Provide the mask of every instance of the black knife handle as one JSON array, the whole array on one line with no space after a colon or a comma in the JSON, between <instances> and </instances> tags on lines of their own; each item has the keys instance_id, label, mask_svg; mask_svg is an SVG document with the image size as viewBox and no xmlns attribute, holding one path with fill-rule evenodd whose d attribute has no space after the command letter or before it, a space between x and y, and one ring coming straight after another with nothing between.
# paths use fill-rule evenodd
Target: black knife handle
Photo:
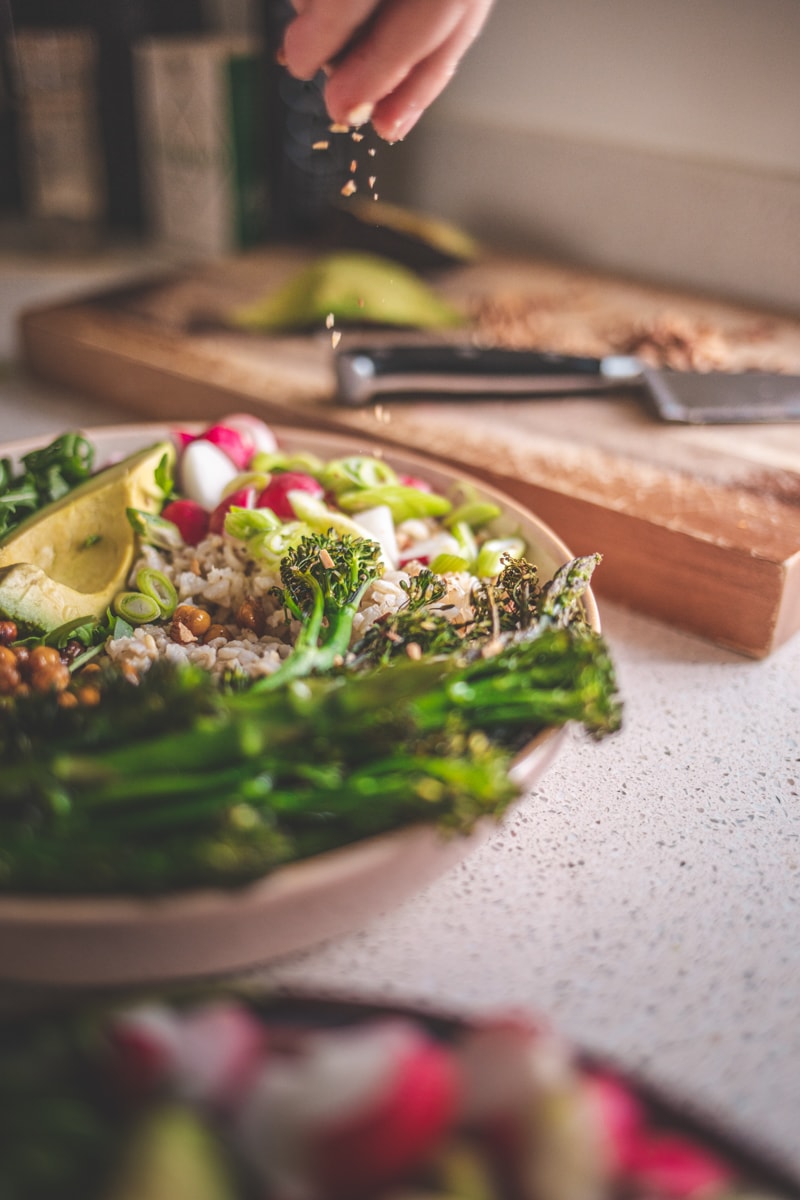
<instances>
[{"instance_id":1,"label":"black knife handle","mask_svg":"<svg viewBox=\"0 0 800 1200\"><path fill-rule=\"evenodd\" d=\"M360 406L371 402L379 396L430 395L439 397L472 395L561 393L608 386L601 373L601 362L596 358L490 347L409 344L400 346L349 346L335 356L340 401L351 406Z\"/></svg>"}]
</instances>

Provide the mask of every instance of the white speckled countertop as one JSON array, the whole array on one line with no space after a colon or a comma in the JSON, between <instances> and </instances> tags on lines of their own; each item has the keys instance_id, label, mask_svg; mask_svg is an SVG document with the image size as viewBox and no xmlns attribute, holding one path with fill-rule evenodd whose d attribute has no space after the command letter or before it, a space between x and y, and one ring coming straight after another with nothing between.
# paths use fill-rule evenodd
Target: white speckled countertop
<instances>
[{"instance_id":1,"label":"white speckled countertop","mask_svg":"<svg viewBox=\"0 0 800 1200\"><path fill-rule=\"evenodd\" d=\"M767 1153L800 1179L800 641L797 637L764 662L749 661L607 604L601 609L626 703L624 730L598 746L573 736L534 794L519 805L501 830L459 866L403 906L368 921L364 930L275 965L267 976L277 982L434 1005L455 1010L522 1006L545 1013L586 1050L604 1054ZM129 415L40 385L11 364L0 366L0 431L3 439L129 419ZM0 259L0 359L13 357L12 316L23 302L109 278L121 269L118 263L53 272Z\"/></svg>"}]
</instances>

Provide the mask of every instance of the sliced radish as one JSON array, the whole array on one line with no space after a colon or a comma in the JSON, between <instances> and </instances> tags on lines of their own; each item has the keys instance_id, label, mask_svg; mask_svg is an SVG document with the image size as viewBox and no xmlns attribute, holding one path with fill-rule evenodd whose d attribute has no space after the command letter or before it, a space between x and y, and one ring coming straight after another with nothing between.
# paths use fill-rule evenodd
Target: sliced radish
<instances>
[{"instance_id":1,"label":"sliced radish","mask_svg":"<svg viewBox=\"0 0 800 1200\"><path fill-rule=\"evenodd\" d=\"M288 471L274 474L266 488L259 494L255 506L269 508L280 518L286 520L294 518L295 513L289 500L289 492L303 491L320 500L324 495L324 490L318 481L312 476L302 472Z\"/></svg>"},{"instance_id":2,"label":"sliced radish","mask_svg":"<svg viewBox=\"0 0 800 1200\"><path fill-rule=\"evenodd\" d=\"M398 475L398 483L404 486L411 487L424 492L431 493L435 490L429 482L413 475L405 474Z\"/></svg>"},{"instance_id":3,"label":"sliced radish","mask_svg":"<svg viewBox=\"0 0 800 1200\"><path fill-rule=\"evenodd\" d=\"M401 568L409 563L416 561L423 565L427 565L440 554L459 555L460 551L459 543L453 536L445 532L442 532L420 542L413 543L399 552L398 561Z\"/></svg>"},{"instance_id":4,"label":"sliced radish","mask_svg":"<svg viewBox=\"0 0 800 1200\"><path fill-rule=\"evenodd\" d=\"M721 1192L734 1181L733 1171L714 1154L676 1135L664 1134L642 1135L630 1154L626 1174L639 1184L645 1194L677 1200L687 1200L691 1197L702 1197L706 1200Z\"/></svg>"},{"instance_id":5,"label":"sliced radish","mask_svg":"<svg viewBox=\"0 0 800 1200\"><path fill-rule=\"evenodd\" d=\"M178 529L184 542L189 545L197 545L208 534L210 520L208 511L195 500L185 499L179 499L168 503L160 514L164 519L172 522Z\"/></svg>"},{"instance_id":6,"label":"sliced radish","mask_svg":"<svg viewBox=\"0 0 800 1200\"><path fill-rule=\"evenodd\" d=\"M241 1114L240 1135L247 1156L273 1195L322 1195L334 1200L355 1200L403 1173L425 1157L446 1131L453 1118L459 1077L452 1055L408 1022L392 1020L310 1035L301 1053L279 1060L273 1056L257 1081Z\"/></svg>"},{"instance_id":7,"label":"sliced radish","mask_svg":"<svg viewBox=\"0 0 800 1200\"><path fill-rule=\"evenodd\" d=\"M358 526L362 528L366 535L378 542L381 548L382 556L387 567L393 570L397 568L399 561L399 554L394 523L389 506L381 505L360 512L355 519Z\"/></svg>"},{"instance_id":8,"label":"sliced radish","mask_svg":"<svg viewBox=\"0 0 800 1200\"><path fill-rule=\"evenodd\" d=\"M209 522L209 532L220 534L224 532L225 519L232 506L247 508L254 508L257 493L255 487L243 487L228 495L218 503L211 514Z\"/></svg>"},{"instance_id":9,"label":"sliced radish","mask_svg":"<svg viewBox=\"0 0 800 1200\"><path fill-rule=\"evenodd\" d=\"M118 1093L126 1099L137 1099L147 1096L162 1085L173 1073L177 1060L180 1037L179 1019L171 1009L158 1005L148 1005L116 1014L107 1029L109 1074Z\"/></svg>"},{"instance_id":10,"label":"sliced radish","mask_svg":"<svg viewBox=\"0 0 800 1200\"><path fill-rule=\"evenodd\" d=\"M620 1080L609 1074L592 1073L584 1076L583 1085L594 1113L609 1170L617 1174L626 1168L644 1124L644 1116L641 1104L631 1091Z\"/></svg>"},{"instance_id":11,"label":"sliced radish","mask_svg":"<svg viewBox=\"0 0 800 1200\"><path fill-rule=\"evenodd\" d=\"M180 462L180 480L183 493L209 511L213 510L219 502L223 490L237 474L237 468L227 454L217 446L206 440L199 439L190 443L183 452Z\"/></svg>"},{"instance_id":12,"label":"sliced radish","mask_svg":"<svg viewBox=\"0 0 800 1200\"><path fill-rule=\"evenodd\" d=\"M242 1004L221 1001L204 1006L187 1014L181 1021L175 1068L175 1089L178 1095L187 1100L219 1108L232 1108L243 1102L253 1080L262 1068L267 1045L266 1029L263 1023Z\"/></svg>"},{"instance_id":13,"label":"sliced radish","mask_svg":"<svg viewBox=\"0 0 800 1200\"><path fill-rule=\"evenodd\" d=\"M278 442L273 432L265 422L252 414L244 413L227 414L222 420L223 425L238 432L246 442L251 443L251 455L256 452L275 453L278 448Z\"/></svg>"}]
</instances>

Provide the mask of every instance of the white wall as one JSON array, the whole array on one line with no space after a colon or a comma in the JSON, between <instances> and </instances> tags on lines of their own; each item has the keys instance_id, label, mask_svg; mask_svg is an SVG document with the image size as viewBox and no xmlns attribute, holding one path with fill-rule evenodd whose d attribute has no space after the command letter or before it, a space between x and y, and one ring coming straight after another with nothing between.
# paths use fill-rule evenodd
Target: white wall
<instances>
[{"instance_id":1,"label":"white wall","mask_svg":"<svg viewBox=\"0 0 800 1200\"><path fill-rule=\"evenodd\" d=\"M477 232L529 244L534 249L599 266L800 311L800 0L498 0L490 21L448 89L396 154L389 171L399 199L462 221Z\"/></svg>"}]
</instances>

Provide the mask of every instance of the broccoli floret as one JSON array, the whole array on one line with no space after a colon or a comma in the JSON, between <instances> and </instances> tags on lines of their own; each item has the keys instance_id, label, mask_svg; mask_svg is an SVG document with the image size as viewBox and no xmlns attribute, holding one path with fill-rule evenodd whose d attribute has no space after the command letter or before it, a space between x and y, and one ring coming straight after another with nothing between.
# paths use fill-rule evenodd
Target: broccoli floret
<instances>
[{"instance_id":1,"label":"broccoli floret","mask_svg":"<svg viewBox=\"0 0 800 1200\"><path fill-rule=\"evenodd\" d=\"M437 607L447 594L446 582L426 567L417 574L399 585L406 594L406 601L402 608L377 620L353 648L354 658L352 665L359 668L369 665L383 665L396 655L409 653L409 647L417 647L420 654L448 654L463 647L462 628L450 620L446 614Z\"/></svg>"},{"instance_id":2,"label":"broccoli floret","mask_svg":"<svg viewBox=\"0 0 800 1200\"><path fill-rule=\"evenodd\" d=\"M354 618L366 590L383 572L380 547L370 539L331 532L303 537L297 546L288 551L281 563L282 586L274 589L288 616L301 622L302 627L295 641L292 652L277 671L254 686L261 690L271 690L292 679L322 671L328 671L342 664L350 643Z\"/></svg>"}]
</instances>

